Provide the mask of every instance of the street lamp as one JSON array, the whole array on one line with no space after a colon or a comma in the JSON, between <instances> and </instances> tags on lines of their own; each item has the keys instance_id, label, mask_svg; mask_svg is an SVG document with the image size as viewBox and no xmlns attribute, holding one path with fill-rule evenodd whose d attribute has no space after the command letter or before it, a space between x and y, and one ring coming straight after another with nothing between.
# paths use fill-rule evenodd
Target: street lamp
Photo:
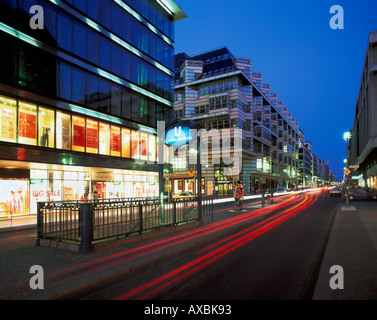
<instances>
[{"instance_id":1,"label":"street lamp","mask_svg":"<svg viewBox=\"0 0 377 320\"><path fill-rule=\"evenodd\" d=\"M346 142L346 168L345 172L350 170L349 169L349 141L351 137L351 132L345 132L343 135L343 137ZM349 178L348 180L349 171L348 174L347 173L345 174L346 184L346 207L349 208Z\"/></svg>"}]
</instances>

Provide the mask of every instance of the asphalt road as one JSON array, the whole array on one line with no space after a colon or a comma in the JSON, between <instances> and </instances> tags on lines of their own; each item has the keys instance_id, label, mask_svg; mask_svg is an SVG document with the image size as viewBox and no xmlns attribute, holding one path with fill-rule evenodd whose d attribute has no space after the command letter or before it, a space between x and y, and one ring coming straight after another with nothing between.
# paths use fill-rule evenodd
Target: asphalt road
<instances>
[{"instance_id":1,"label":"asphalt road","mask_svg":"<svg viewBox=\"0 0 377 320\"><path fill-rule=\"evenodd\" d=\"M255 225L246 224L230 233L223 234L219 237L201 242L196 246L115 279L68 297L70 299L107 299L132 300L137 299L152 300L210 300L307 299L312 298L326 245L337 207L341 199L324 197L321 193L309 197L299 196L287 206L272 211L269 219Z\"/></svg>"}]
</instances>

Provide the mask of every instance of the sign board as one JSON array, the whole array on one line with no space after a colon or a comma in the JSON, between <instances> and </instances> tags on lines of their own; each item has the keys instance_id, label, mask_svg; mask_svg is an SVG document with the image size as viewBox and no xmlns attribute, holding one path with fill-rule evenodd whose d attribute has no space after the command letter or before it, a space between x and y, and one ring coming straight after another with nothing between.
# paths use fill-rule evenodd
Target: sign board
<instances>
[{"instance_id":1,"label":"sign board","mask_svg":"<svg viewBox=\"0 0 377 320\"><path fill-rule=\"evenodd\" d=\"M358 169L359 167L359 165L350 165L349 168L352 169Z\"/></svg>"},{"instance_id":2,"label":"sign board","mask_svg":"<svg viewBox=\"0 0 377 320\"><path fill-rule=\"evenodd\" d=\"M190 131L190 128L182 126L177 126L167 131L165 135L165 144L169 146L173 145L178 147L183 145L189 142L193 138Z\"/></svg>"},{"instance_id":3,"label":"sign board","mask_svg":"<svg viewBox=\"0 0 377 320\"><path fill-rule=\"evenodd\" d=\"M194 176L194 171L189 171L189 176L192 176L190 177Z\"/></svg>"},{"instance_id":4,"label":"sign board","mask_svg":"<svg viewBox=\"0 0 377 320\"><path fill-rule=\"evenodd\" d=\"M351 172L349 169L347 169L344 171L345 175L347 175L348 176Z\"/></svg>"}]
</instances>

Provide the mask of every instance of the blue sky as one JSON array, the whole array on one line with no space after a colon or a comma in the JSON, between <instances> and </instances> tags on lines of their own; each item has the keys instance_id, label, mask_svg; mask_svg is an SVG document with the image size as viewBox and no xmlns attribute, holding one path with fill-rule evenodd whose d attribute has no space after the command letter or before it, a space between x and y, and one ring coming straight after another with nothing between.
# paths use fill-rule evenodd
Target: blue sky
<instances>
[{"instance_id":1,"label":"blue sky","mask_svg":"<svg viewBox=\"0 0 377 320\"><path fill-rule=\"evenodd\" d=\"M343 161L346 151L345 143L342 138L343 132L352 129L354 117L356 99L359 88L369 32L377 30L377 0L321 0L315 1L284 0L256 1L250 0L175 0L189 17L175 24L176 36L176 53L185 52L190 55L225 45L236 56L251 58L253 62L253 70L263 73L265 83L271 83L272 92L276 92L279 98L298 121L306 139L312 142L314 154L329 162L331 170L342 180L343 174ZM344 30L331 30L329 23L331 18L330 9L333 5L341 5L344 10Z\"/></svg>"}]
</instances>

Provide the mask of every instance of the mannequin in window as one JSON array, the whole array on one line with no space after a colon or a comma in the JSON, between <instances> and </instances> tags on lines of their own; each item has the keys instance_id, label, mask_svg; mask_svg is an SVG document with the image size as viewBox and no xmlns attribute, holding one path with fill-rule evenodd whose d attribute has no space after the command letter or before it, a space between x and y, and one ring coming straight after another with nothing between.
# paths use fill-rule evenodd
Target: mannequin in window
<instances>
[{"instance_id":1,"label":"mannequin in window","mask_svg":"<svg viewBox=\"0 0 377 320\"><path fill-rule=\"evenodd\" d=\"M41 146L46 147L50 146L49 145L49 136L51 129L47 127L48 128L44 127L43 129L43 133L41 137Z\"/></svg>"}]
</instances>

